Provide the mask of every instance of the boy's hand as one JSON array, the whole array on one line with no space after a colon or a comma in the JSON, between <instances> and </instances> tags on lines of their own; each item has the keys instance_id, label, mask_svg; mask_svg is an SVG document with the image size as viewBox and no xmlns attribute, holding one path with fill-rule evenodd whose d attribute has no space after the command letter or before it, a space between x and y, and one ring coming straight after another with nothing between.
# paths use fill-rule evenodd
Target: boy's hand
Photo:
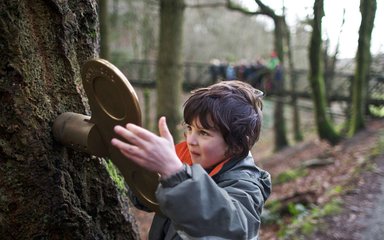
<instances>
[{"instance_id":1,"label":"boy's hand","mask_svg":"<svg viewBox=\"0 0 384 240\"><path fill-rule=\"evenodd\" d=\"M174 144L173 138L167 126L165 117L161 117L158 124L160 136L158 136L147 130L131 123L127 124L125 128L121 126L115 126L114 131L123 139L127 141L127 143L115 138L111 140L112 145L118 148L122 154L139 165L150 171L159 173L162 178L166 178L174 174L182 169L182 164L176 154Z\"/></svg>"}]
</instances>

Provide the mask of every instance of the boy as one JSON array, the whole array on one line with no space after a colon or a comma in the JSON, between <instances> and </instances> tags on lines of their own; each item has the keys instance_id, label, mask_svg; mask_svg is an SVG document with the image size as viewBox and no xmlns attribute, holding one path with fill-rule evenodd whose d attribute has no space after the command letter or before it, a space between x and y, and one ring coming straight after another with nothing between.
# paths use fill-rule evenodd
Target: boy
<instances>
[{"instance_id":1,"label":"boy","mask_svg":"<svg viewBox=\"0 0 384 240\"><path fill-rule=\"evenodd\" d=\"M270 175L256 166L251 155L250 150L259 137L261 126L262 93L248 84L238 81L226 81L217 83L209 87L195 90L184 105L185 141L174 146L173 138L166 125L165 117L161 117L159 121L160 137L134 124L127 124L126 128L119 126L115 126L115 132L129 143L123 142L117 139L112 139L112 144L116 147L128 158L150 171L159 173L161 177L156 193L156 197L163 215L155 214L148 239L258 239L262 208L271 191Z\"/></svg>"}]
</instances>

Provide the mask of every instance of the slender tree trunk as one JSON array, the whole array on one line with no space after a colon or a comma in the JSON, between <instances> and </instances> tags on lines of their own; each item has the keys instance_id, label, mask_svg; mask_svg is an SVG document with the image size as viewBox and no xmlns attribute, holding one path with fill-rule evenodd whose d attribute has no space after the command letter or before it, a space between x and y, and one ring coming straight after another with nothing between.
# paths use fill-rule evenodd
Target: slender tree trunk
<instances>
[{"instance_id":1,"label":"slender tree trunk","mask_svg":"<svg viewBox=\"0 0 384 240\"><path fill-rule=\"evenodd\" d=\"M99 32L96 1L87 0L70 0L66 1L46 0L25 1L9 0L0 2L0 110L0 239L138 239L137 228L127 206L127 202L122 200L105 168L101 159L92 158L88 155L68 149L54 141L51 131L54 120L60 114L67 111L85 113L86 109L84 105L85 99L80 84L80 68L85 61L97 56Z\"/></svg>"},{"instance_id":2,"label":"slender tree trunk","mask_svg":"<svg viewBox=\"0 0 384 240\"><path fill-rule=\"evenodd\" d=\"M119 0L112 0L112 10L111 23L111 27L113 30L117 29L116 26L118 25L119 9Z\"/></svg>"},{"instance_id":3,"label":"slender tree trunk","mask_svg":"<svg viewBox=\"0 0 384 240\"><path fill-rule=\"evenodd\" d=\"M157 48L157 43L155 46L154 43L156 38L155 36L155 32L153 27L154 25L152 21L153 17L152 16L151 3L147 0L142 2L144 6L143 18L141 20L140 25L140 29L142 37L142 49L141 58L145 60L151 59L150 52ZM155 96L152 96L155 91L151 91L150 89L144 89L144 101L145 111L143 115L145 120L144 121L144 126L145 128L153 131L158 129L157 122L153 122L153 119L151 119L151 112L155 111L157 107L150 104L150 99ZM148 64L139 64L139 75L140 79L149 79L153 78L151 69L153 64L149 61Z\"/></svg>"},{"instance_id":4,"label":"slender tree trunk","mask_svg":"<svg viewBox=\"0 0 384 240\"><path fill-rule=\"evenodd\" d=\"M365 109L367 97L367 89L368 77L371 59L370 46L372 30L373 30L375 16L376 10L376 0L360 0L360 10L362 18L360 27L359 31L359 35L358 48L356 56L356 67L353 81L352 86L352 112L350 120L349 129L349 135L352 136L359 130L365 128L365 122L364 118L365 114Z\"/></svg>"},{"instance_id":5,"label":"slender tree trunk","mask_svg":"<svg viewBox=\"0 0 384 240\"><path fill-rule=\"evenodd\" d=\"M157 116L166 116L168 125L171 132L174 136L176 141L179 139L179 135L177 127L181 120L181 98L183 74L182 59L182 47L183 25L183 16L185 7L184 0L160 0L160 38L157 71L157 92L158 96L157 105Z\"/></svg>"},{"instance_id":6,"label":"slender tree trunk","mask_svg":"<svg viewBox=\"0 0 384 240\"><path fill-rule=\"evenodd\" d=\"M294 138L296 142L299 142L303 140L303 135L300 128L301 124L299 110L297 102L296 86L297 80L297 75L296 75L294 63L291 48L292 50L290 32L287 25L285 25L286 30L285 32L287 43L287 48L288 64L289 68L290 84L292 94L291 98L293 125L293 130Z\"/></svg>"},{"instance_id":7,"label":"slender tree trunk","mask_svg":"<svg viewBox=\"0 0 384 240\"><path fill-rule=\"evenodd\" d=\"M290 79L292 95L291 97L292 113L293 123L292 123L294 138L296 142L299 142L303 140L303 135L301 129L301 122L299 109L297 101L298 98L296 93L297 75L295 71L293 70L290 74ZM294 69L295 68L290 68L293 69Z\"/></svg>"},{"instance_id":8,"label":"slender tree trunk","mask_svg":"<svg viewBox=\"0 0 384 240\"><path fill-rule=\"evenodd\" d=\"M98 0L99 2L99 10L100 30L100 57L104 59L110 60L110 56L109 37L109 29L108 8L108 0Z\"/></svg>"},{"instance_id":9,"label":"slender tree trunk","mask_svg":"<svg viewBox=\"0 0 384 240\"><path fill-rule=\"evenodd\" d=\"M316 123L318 134L320 138L328 141L333 144L335 144L339 141L340 137L336 132L327 114L326 107L327 109L326 99L324 79L323 59L322 44L322 28L321 21L324 14L323 5L325 0L315 0L314 7L314 17L312 26L313 30L311 38L309 53L310 69L310 74L309 78L315 110L315 115Z\"/></svg>"},{"instance_id":10,"label":"slender tree trunk","mask_svg":"<svg viewBox=\"0 0 384 240\"><path fill-rule=\"evenodd\" d=\"M275 38L275 42L274 46L279 58L283 73L281 81L277 84L274 85L276 89L274 89L276 96L277 100L275 104L274 115L274 121L275 143L275 151L277 151L287 146L288 146L288 141L286 133L286 126L284 116L284 101L282 93L283 93L285 86L285 81L284 60L284 54L285 24L285 20L284 16L276 16L273 18L275 25L275 32L274 30Z\"/></svg>"},{"instance_id":11,"label":"slender tree trunk","mask_svg":"<svg viewBox=\"0 0 384 240\"><path fill-rule=\"evenodd\" d=\"M327 39L325 48L324 49L324 55L325 75L324 73L325 82L326 96L327 106L331 108L332 104L330 98L337 90L334 85L335 85L335 80L334 82L336 67L340 45L340 37L342 33L342 29L345 22L345 8L343 12L343 17L339 32L334 54L332 55L329 54L330 50L330 44L329 39ZM330 118L333 122L334 118L332 111L330 111Z\"/></svg>"}]
</instances>

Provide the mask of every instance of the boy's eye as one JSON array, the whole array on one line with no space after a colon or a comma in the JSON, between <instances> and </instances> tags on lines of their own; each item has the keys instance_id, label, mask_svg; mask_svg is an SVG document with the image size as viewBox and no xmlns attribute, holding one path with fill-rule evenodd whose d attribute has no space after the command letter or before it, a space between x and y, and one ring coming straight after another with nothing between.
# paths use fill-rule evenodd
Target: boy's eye
<instances>
[{"instance_id":1,"label":"boy's eye","mask_svg":"<svg viewBox=\"0 0 384 240\"><path fill-rule=\"evenodd\" d=\"M200 130L199 133L199 134L203 136L207 136L210 134L208 132L204 130Z\"/></svg>"},{"instance_id":2,"label":"boy's eye","mask_svg":"<svg viewBox=\"0 0 384 240\"><path fill-rule=\"evenodd\" d=\"M188 130L188 132L192 131L192 127L190 125L186 125L185 128L187 132Z\"/></svg>"}]
</instances>

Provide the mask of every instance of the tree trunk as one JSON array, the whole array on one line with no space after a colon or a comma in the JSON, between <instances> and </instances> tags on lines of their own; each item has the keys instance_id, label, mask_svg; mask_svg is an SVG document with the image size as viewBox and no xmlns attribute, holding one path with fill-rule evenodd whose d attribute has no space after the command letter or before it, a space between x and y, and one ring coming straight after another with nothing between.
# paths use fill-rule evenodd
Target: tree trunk
<instances>
[{"instance_id":1,"label":"tree trunk","mask_svg":"<svg viewBox=\"0 0 384 240\"><path fill-rule=\"evenodd\" d=\"M184 0L160 0L160 36L158 61L157 70L157 92L158 96L157 105L157 116L166 116L169 128L175 139L175 143L180 138L177 127L181 120L181 105L180 101L182 89L183 74L182 55L183 20L183 16L185 7Z\"/></svg>"},{"instance_id":2,"label":"tree trunk","mask_svg":"<svg viewBox=\"0 0 384 240\"><path fill-rule=\"evenodd\" d=\"M96 56L99 38L97 8L95 1L87 0L70 0L66 1L46 0L25 1L9 0L0 2L1 13L0 18L0 156L0 239L138 239L137 228L133 218L128 211L127 200L123 201L104 166L101 159L92 158L88 155L68 149L54 141L51 131L54 120L60 114L67 111L82 113L86 112L80 77L80 68L85 61Z\"/></svg>"},{"instance_id":3,"label":"tree trunk","mask_svg":"<svg viewBox=\"0 0 384 240\"><path fill-rule=\"evenodd\" d=\"M280 150L285 147L288 146L288 142L286 134L286 126L284 116L284 100L282 94L284 90L285 86L285 71L283 70L284 74L282 76L281 82L274 85L274 90L276 94L276 98L277 100L275 104L274 115L274 121L275 143L275 151ZM286 25L284 16L274 16L273 21L274 19L275 27L274 34L275 42L274 46L279 58L281 66L284 70L284 51L285 27Z\"/></svg>"},{"instance_id":4,"label":"tree trunk","mask_svg":"<svg viewBox=\"0 0 384 240\"><path fill-rule=\"evenodd\" d=\"M309 78L315 110L315 115L316 123L318 134L320 138L326 140L332 144L336 144L340 138L336 132L327 114L326 109L327 108L325 90L323 63L322 40L322 27L321 22L323 15L324 17L323 4L324 4L323 0L315 0L314 7L314 17L312 25L313 31L311 37L309 53L310 69L310 74Z\"/></svg>"},{"instance_id":5,"label":"tree trunk","mask_svg":"<svg viewBox=\"0 0 384 240\"><path fill-rule=\"evenodd\" d=\"M365 128L365 123L364 119L366 102L367 98L367 89L368 77L371 59L370 46L372 30L373 30L375 16L376 10L376 0L360 0L360 10L362 18L360 27L359 31L359 35L358 48L356 56L356 67L353 81L352 86L352 108L350 121L349 128L349 135L352 136L359 130Z\"/></svg>"},{"instance_id":6,"label":"tree trunk","mask_svg":"<svg viewBox=\"0 0 384 240\"><path fill-rule=\"evenodd\" d=\"M108 8L108 0L98 0L99 2L99 12L100 32L100 57L102 58L111 61L110 57L109 36L109 29Z\"/></svg>"},{"instance_id":7,"label":"tree trunk","mask_svg":"<svg viewBox=\"0 0 384 240\"><path fill-rule=\"evenodd\" d=\"M303 135L300 127L301 125L300 115L299 111L298 102L296 91L297 77L295 69L295 67L292 54L291 37L289 29L287 25L285 23L285 38L287 42L287 48L288 66L289 68L290 86L292 94L291 98L292 112L292 120L293 118L292 125L294 139L297 143L303 140Z\"/></svg>"}]
</instances>

